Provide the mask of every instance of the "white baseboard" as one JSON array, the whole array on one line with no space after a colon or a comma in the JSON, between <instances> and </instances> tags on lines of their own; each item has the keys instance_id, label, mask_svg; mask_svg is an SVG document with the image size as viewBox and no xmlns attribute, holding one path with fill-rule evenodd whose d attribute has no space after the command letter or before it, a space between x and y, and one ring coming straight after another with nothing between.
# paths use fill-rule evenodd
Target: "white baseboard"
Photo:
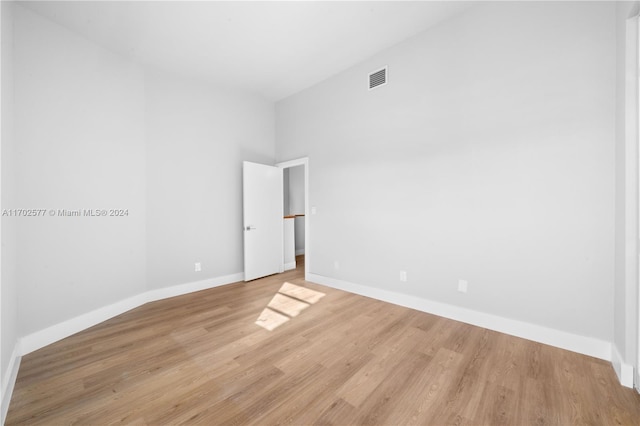
<instances>
[{"instance_id":1,"label":"white baseboard","mask_svg":"<svg viewBox=\"0 0 640 426\"><path fill-rule=\"evenodd\" d=\"M21 351L19 342L17 342L12 353L6 372L4 372L2 382L1 415L0 424L4 425L17 377L21 359L20 355Z\"/></svg>"},{"instance_id":2,"label":"white baseboard","mask_svg":"<svg viewBox=\"0 0 640 426\"><path fill-rule=\"evenodd\" d=\"M295 250L295 254L296 256L300 255L304 255L305 254L305 250L304 248L302 249Z\"/></svg>"},{"instance_id":3,"label":"white baseboard","mask_svg":"<svg viewBox=\"0 0 640 426\"><path fill-rule=\"evenodd\" d=\"M618 349L615 343L612 347L611 362L618 378L621 384L626 387L633 388L634 382L634 370L633 366L624 362L623 358Z\"/></svg>"},{"instance_id":4,"label":"white baseboard","mask_svg":"<svg viewBox=\"0 0 640 426\"><path fill-rule=\"evenodd\" d=\"M22 355L25 355L57 341L61 340L72 335L132 309L147 303L147 293L143 293L97 309L27 335L21 338L21 343Z\"/></svg>"},{"instance_id":5,"label":"white baseboard","mask_svg":"<svg viewBox=\"0 0 640 426\"><path fill-rule=\"evenodd\" d=\"M67 337L128 311L146 303L172 297L245 280L243 272L229 275L152 290L146 292L78 316L22 337L20 341L21 355L24 355Z\"/></svg>"},{"instance_id":6,"label":"white baseboard","mask_svg":"<svg viewBox=\"0 0 640 426\"><path fill-rule=\"evenodd\" d=\"M149 291L146 294L148 298L147 302L159 300L182 295L194 292L208 289L241 281L244 281L244 273L237 273L228 275L173 286Z\"/></svg>"},{"instance_id":7,"label":"white baseboard","mask_svg":"<svg viewBox=\"0 0 640 426\"><path fill-rule=\"evenodd\" d=\"M285 271L295 269L296 267L296 261L292 261L294 262L286 263L285 262L284 269Z\"/></svg>"},{"instance_id":8,"label":"white baseboard","mask_svg":"<svg viewBox=\"0 0 640 426\"><path fill-rule=\"evenodd\" d=\"M611 343L599 339L577 335L572 333L481 312L405 294L394 292L314 274L307 273L306 280L353 293L418 310L462 322L549 345L606 360L611 361L612 352Z\"/></svg>"}]
</instances>

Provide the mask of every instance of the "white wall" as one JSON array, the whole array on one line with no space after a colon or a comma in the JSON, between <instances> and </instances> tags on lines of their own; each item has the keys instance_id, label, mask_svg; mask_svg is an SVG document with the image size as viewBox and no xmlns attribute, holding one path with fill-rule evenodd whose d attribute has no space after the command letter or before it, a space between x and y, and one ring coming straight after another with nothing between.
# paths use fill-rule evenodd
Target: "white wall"
<instances>
[{"instance_id":1,"label":"white wall","mask_svg":"<svg viewBox=\"0 0 640 426\"><path fill-rule=\"evenodd\" d=\"M147 272L149 288L158 288L243 272L242 191L242 160L274 164L274 104L246 94L223 91L158 73L150 72L146 75L147 199ZM202 272L194 272L194 262L201 262Z\"/></svg>"},{"instance_id":2,"label":"white wall","mask_svg":"<svg viewBox=\"0 0 640 426\"><path fill-rule=\"evenodd\" d=\"M4 398L6 387L10 385L12 357L18 341L18 288L16 274L16 223L3 216L1 226L0 308L0 381L2 388L2 421L5 411L8 407L8 401ZM13 24L12 20L13 6L11 2L0 2L1 23L0 24L1 79L0 97L2 102L0 107L1 113L0 121L1 135L0 155L1 159L1 192L0 211L13 204L16 195L15 188L15 142L13 128L13 64L12 60L13 44Z\"/></svg>"},{"instance_id":3,"label":"white wall","mask_svg":"<svg viewBox=\"0 0 640 426\"><path fill-rule=\"evenodd\" d=\"M305 209L304 176L305 171L304 166L296 166L284 170L288 171L288 194L289 214L294 215L305 215ZM297 216L295 219L295 248L296 254L303 254L305 249L305 216Z\"/></svg>"},{"instance_id":4,"label":"white wall","mask_svg":"<svg viewBox=\"0 0 640 426\"><path fill-rule=\"evenodd\" d=\"M14 50L15 91L16 167L18 174L16 208L53 209L128 209L128 217L57 217L15 218L18 228L18 251L17 266L20 289L19 315L22 335L28 334L143 291L145 287L145 181L144 86L142 69L22 7L16 7Z\"/></svg>"},{"instance_id":5,"label":"white wall","mask_svg":"<svg viewBox=\"0 0 640 426\"><path fill-rule=\"evenodd\" d=\"M274 104L243 92L218 89L156 70L146 69L20 6L16 6L14 64L16 149L13 162L17 177L11 188L17 196L7 208L47 209L46 217L13 219L8 228L15 225L17 250L15 274L19 287L19 336L28 337L30 349L81 328L83 324L106 317L143 301L214 283L242 272L241 189L241 161L275 162ZM127 217L49 217L49 209L128 209ZM200 281L198 286L184 286L175 292L154 290ZM202 262L202 272L194 273L194 262Z\"/></svg>"},{"instance_id":6,"label":"white wall","mask_svg":"<svg viewBox=\"0 0 640 426\"><path fill-rule=\"evenodd\" d=\"M289 195L289 168L285 168L284 170L283 168L283 209L284 215L289 215L290 208Z\"/></svg>"},{"instance_id":7,"label":"white wall","mask_svg":"<svg viewBox=\"0 0 640 426\"><path fill-rule=\"evenodd\" d=\"M304 181L304 166L296 166L287 169L289 172L289 214L294 215L305 214Z\"/></svg>"},{"instance_id":8,"label":"white wall","mask_svg":"<svg viewBox=\"0 0 640 426\"><path fill-rule=\"evenodd\" d=\"M547 3L501 2L479 5L460 16L400 44L312 88L276 104L278 160L308 156L314 161L310 170L310 204L318 209L312 217L313 274L406 294L610 342L613 328L615 113L615 3ZM389 65L389 85L370 92L366 89L367 72ZM469 280L468 294L457 291L458 278ZM408 283L399 283L399 270L408 271Z\"/></svg>"}]
</instances>

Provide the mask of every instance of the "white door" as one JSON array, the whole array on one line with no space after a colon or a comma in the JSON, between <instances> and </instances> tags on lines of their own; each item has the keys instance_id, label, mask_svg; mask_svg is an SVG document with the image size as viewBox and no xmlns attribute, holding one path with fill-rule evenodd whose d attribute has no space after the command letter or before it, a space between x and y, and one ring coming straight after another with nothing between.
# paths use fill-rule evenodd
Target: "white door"
<instances>
[{"instance_id":1,"label":"white door","mask_svg":"<svg viewBox=\"0 0 640 426\"><path fill-rule=\"evenodd\" d=\"M243 166L243 202L244 236L244 260L245 282L276 273L282 272L283 250L283 174L281 168L248 162L244 161Z\"/></svg>"}]
</instances>

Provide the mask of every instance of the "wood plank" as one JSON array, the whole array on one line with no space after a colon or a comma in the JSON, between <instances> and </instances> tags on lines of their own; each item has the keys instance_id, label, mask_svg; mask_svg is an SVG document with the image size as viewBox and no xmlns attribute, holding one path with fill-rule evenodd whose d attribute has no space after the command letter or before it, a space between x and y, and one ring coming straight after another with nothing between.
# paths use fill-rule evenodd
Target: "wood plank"
<instances>
[{"instance_id":1,"label":"wood plank","mask_svg":"<svg viewBox=\"0 0 640 426\"><path fill-rule=\"evenodd\" d=\"M298 269L247 283L237 283L150 303L23 357L6 421L6 425L97 424L323 424L330 425L359 424L557 424L640 425L640 394L620 386L610 364L604 361L304 281L304 257L298 257ZM289 312L288 321L270 331L254 323L275 296L274 308Z\"/></svg>"}]
</instances>

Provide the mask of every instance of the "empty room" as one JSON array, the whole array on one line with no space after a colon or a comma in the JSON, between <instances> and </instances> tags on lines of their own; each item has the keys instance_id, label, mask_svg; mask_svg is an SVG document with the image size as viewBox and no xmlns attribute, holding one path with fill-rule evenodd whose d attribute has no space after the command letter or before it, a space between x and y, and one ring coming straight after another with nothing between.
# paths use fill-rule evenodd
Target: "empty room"
<instances>
[{"instance_id":1,"label":"empty room","mask_svg":"<svg viewBox=\"0 0 640 426\"><path fill-rule=\"evenodd\" d=\"M1 85L0 366L2 425L198 424L495 425L640 424L639 157L639 2L593 1L318 1L1 1L0 6Z\"/></svg>"}]
</instances>

